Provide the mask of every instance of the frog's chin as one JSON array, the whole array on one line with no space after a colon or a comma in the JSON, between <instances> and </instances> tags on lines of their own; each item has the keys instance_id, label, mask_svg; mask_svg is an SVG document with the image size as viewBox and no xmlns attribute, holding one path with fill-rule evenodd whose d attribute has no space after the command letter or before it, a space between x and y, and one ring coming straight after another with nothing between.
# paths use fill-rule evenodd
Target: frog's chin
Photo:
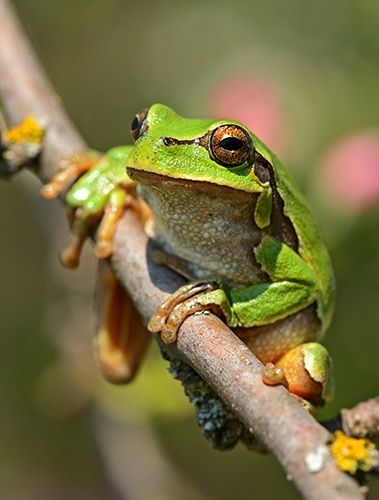
<instances>
[{"instance_id":1,"label":"frog's chin","mask_svg":"<svg viewBox=\"0 0 379 500\"><path fill-rule=\"evenodd\" d=\"M166 175L139 169L128 166L127 171L128 176L134 181L143 185L148 185L158 187L166 186L167 187L190 188L200 190L209 190L233 194L241 193L243 195L249 195L254 194L243 190L204 180L193 180L171 177Z\"/></svg>"}]
</instances>

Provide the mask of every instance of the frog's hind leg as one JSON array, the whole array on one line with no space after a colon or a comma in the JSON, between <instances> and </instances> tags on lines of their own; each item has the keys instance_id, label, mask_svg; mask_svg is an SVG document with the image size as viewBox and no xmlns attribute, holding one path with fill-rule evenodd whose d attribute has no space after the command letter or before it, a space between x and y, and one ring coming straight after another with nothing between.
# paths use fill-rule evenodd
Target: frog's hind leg
<instances>
[{"instance_id":1,"label":"frog's hind leg","mask_svg":"<svg viewBox=\"0 0 379 500\"><path fill-rule=\"evenodd\" d=\"M265 365L262 375L264 382L270 385L284 384L291 393L316 405L321 405L332 396L331 360L325 348L316 341L320 337L321 329L315 307L311 305L305 309L274 323L251 328L240 328L234 329L239 337Z\"/></svg>"},{"instance_id":2,"label":"frog's hind leg","mask_svg":"<svg viewBox=\"0 0 379 500\"><path fill-rule=\"evenodd\" d=\"M333 394L333 388L331 359L325 347L316 342L308 342L300 345L290 350L274 364L277 369L282 369L286 380L288 384L288 390L292 393L316 406L321 406L332 398Z\"/></svg>"},{"instance_id":3,"label":"frog's hind leg","mask_svg":"<svg viewBox=\"0 0 379 500\"><path fill-rule=\"evenodd\" d=\"M135 307L106 261L99 261L99 274L97 300L99 312L97 329L94 341L95 355L103 375L110 382L116 384L128 383L134 376L148 345L150 338Z\"/></svg>"}]
</instances>

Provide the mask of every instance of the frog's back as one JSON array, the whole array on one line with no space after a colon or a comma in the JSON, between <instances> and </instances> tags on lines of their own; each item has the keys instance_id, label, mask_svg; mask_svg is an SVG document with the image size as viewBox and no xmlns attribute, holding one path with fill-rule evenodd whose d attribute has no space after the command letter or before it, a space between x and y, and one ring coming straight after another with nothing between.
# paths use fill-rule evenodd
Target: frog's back
<instances>
[{"instance_id":1,"label":"frog's back","mask_svg":"<svg viewBox=\"0 0 379 500\"><path fill-rule=\"evenodd\" d=\"M307 203L292 179L276 156L257 138L253 136L256 150L272 165L277 189L280 196L284 204L283 212L289 218L296 232L298 239L298 252L313 270L318 278L320 293L320 297L318 307L319 311L319 315L322 320L324 330L329 324L333 310L335 287L334 275L330 257L325 245L322 234L313 216Z\"/></svg>"}]
</instances>

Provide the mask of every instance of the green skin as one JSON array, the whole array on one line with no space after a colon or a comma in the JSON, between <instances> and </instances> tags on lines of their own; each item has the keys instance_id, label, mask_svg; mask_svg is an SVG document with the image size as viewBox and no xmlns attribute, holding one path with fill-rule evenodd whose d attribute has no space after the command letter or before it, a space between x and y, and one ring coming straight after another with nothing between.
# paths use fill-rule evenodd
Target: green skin
<instances>
[{"instance_id":1,"label":"green skin","mask_svg":"<svg viewBox=\"0 0 379 500\"><path fill-rule=\"evenodd\" d=\"M283 202L283 212L291 222L298 240L298 253L284 243L268 235L264 236L255 250L255 259L270 280L263 283L255 283L243 288L229 289L222 284L218 290L210 291L202 296L203 305L213 303L220 305L229 326L241 326L246 327L268 324L297 312L315 302L323 333L331 321L334 297L334 278L330 259L319 230L304 199L280 162L260 140L240 123L229 120L212 121L182 118L166 106L155 104L149 108L147 118L148 128L136 141L134 145L117 147L108 152L93 169L79 179L67 194L67 201L70 207L83 207L82 220L94 213L100 212L117 185L130 183L125 166L141 171L181 180L202 181L258 195L254 216L255 223L261 230L269 225L272 203L272 191L269 182L261 182L247 161L239 166L227 168L213 160L207 148L189 142L222 125L236 125L244 129L250 136L255 149L272 167L276 188ZM312 358L311 377L323 384L327 382L329 361L321 344L313 343L309 347ZM168 146L163 142L162 137L170 137L179 142Z\"/></svg>"}]
</instances>

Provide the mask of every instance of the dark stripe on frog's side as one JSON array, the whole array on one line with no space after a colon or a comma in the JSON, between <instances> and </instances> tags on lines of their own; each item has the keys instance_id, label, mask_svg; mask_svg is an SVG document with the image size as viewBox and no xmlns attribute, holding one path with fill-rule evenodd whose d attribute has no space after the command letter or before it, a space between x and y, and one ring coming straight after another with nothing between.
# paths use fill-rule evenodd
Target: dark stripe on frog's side
<instances>
[{"instance_id":1,"label":"dark stripe on frog's side","mask_svg":"<svg viewBox=\"0 0 379 500\"><path fill-rule=\"evenodd\" d=\"M330 257L326 248L323 237L306 201L292 179L291 176L278 159L256 136L252 135L256 150L273 168L275 183L280 196L284 201L284 214L289 218L298 238L298 248L297 252L305 261L314 272L317 278L320 294L318 301L318 315L322 320L323 330L325 331L330 322L333 310L335 287L334 275Z\"/></svg>"},{"instance_id":2,"label":"dark stripe on frog's side","mask_svg":"<svg viewBox=\"0 0 379 500\"><path fill-rule=\"evenodd\" d=\"M275 180L273 168L268 161L263 158L260 154L256 152L252 168L259 179L263 182L269 181L272 191L272 207L270 225L264 231L279 240L282 241L298 253L299 242L293 225L291 221L284 213L284 203L278 191Z\"/></svg>"}]
</instances>

